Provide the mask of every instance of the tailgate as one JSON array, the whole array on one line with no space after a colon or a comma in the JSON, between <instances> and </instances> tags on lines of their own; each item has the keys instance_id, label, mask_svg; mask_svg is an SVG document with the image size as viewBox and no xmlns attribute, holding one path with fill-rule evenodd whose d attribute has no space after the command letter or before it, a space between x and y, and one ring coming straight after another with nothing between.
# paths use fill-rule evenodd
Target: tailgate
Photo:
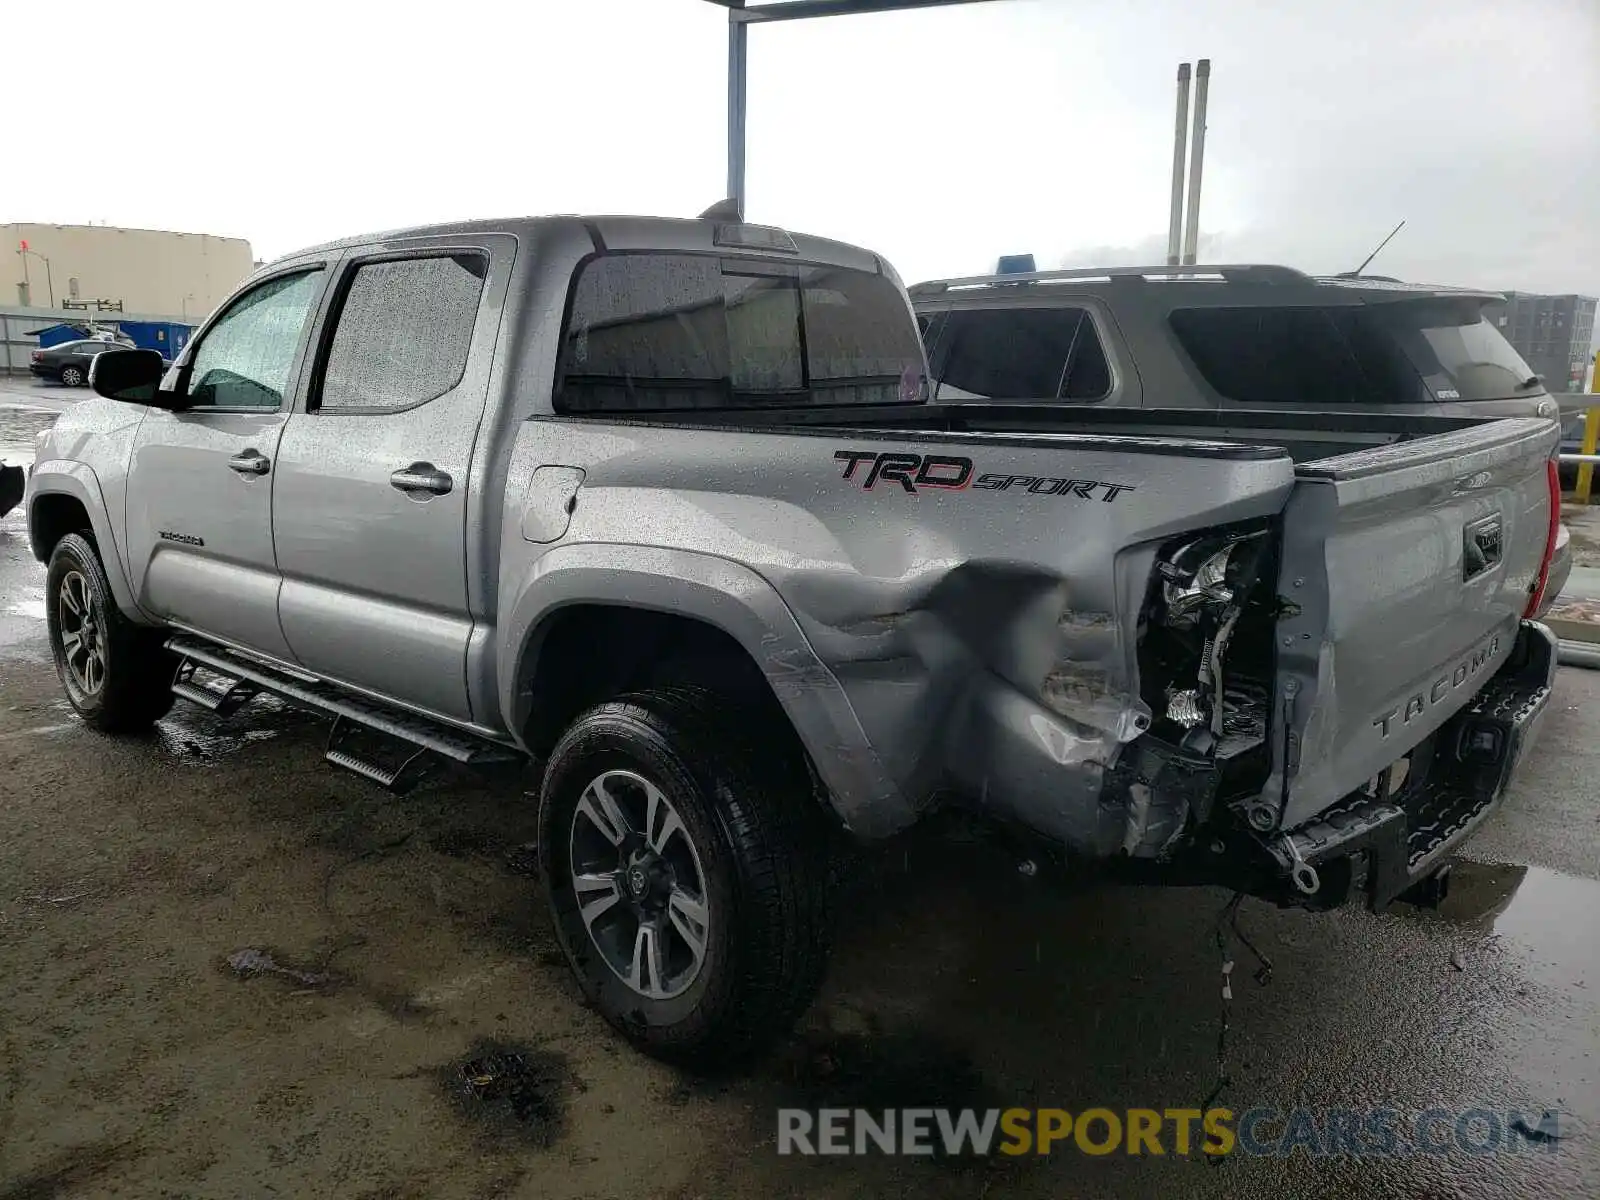
<instances>
[{"instance_id":1,"label":"tailgate","mask_svg":"<svg viewBox=\"0 0 1600 1200\"><path fill-rule=\"evenodd\" d=\"M1282 795L1281 828L1294 828L1362 786L1421 742L1471 699L1510 654L1545 552L1549 518L1548 461L1558 441L1558 423L1542 418L1515 418L1303 464L1284 514L1276 709L1272 723L1274 772L1266 796Z\"/></svg>"}]
</instances>

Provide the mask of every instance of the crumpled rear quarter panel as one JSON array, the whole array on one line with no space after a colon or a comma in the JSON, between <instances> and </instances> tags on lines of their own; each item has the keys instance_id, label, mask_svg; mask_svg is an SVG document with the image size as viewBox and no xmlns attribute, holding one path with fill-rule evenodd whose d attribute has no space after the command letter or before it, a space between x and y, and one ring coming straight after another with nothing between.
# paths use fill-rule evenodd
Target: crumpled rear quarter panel
<instances>
[{"instance_id":1,"label":"crumpled rear quarter panel","mask_svg":"<svg viewBox=\"0 0 1600 1200\"><path fill-rule=\"evenodd\" d=\"M1139 613L1159 544L1180 533L1277 513L1292 486L1293 464L1273 454L1233 458L1146 449L1137 440L1000 434L866 436L821 430L771 432L558 418L531 422L513 470L561 463L582 467L584 481L564 541L672 547L730 559L755 569L787 603L819 659L844 690L871 747L916 810L942 789L957 789L1066 843L1105 854L1121 836L1122 814L1100 812L1100 778L1121 747L1148 727L1150 713L1139 697L1135 651ZM971 460L962 487L923 485L870 474L879 453ZM964 475L960 467L940 466L930 476L948 484ZM810 745L814 758L847 748ZM789 688L785 706L804 702Z\"/></svg>"}]
</instances>

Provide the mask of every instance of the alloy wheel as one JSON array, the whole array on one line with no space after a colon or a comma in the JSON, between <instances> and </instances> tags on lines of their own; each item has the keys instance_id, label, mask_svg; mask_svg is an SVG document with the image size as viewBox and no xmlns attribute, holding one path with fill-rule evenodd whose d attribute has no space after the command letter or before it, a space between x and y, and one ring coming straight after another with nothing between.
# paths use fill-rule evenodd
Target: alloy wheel
<instances>
[{"instance_id":1,"label":"alloy wheel","mask_svg":"<svg viewBox=\"0 0 1600 1200\"><path fill-rule=\"evenodd\" d=\"M85 694L96 695L104 685L106 676L106 633L102 620L96 612L85 576L77 571L70 571L62 576L57 599L59 624L63 656L68 671L74 682Z\"/></svg>"},{"instance_id":2,"label":"alloy wheel","mask_svg":"<svg viewBox=\"0 0 1600 1200\"><path fill-rule=\"evenodd\" d=\"M676 807L656 785L633 771L613 768L596 777L583 789L571 819L568 856L578 909L592 943L611 970L632 990L650 1000L666 1000L682 994L695 982L706 960L711 911L702 859Z\"/></svg>"}]
</instances>

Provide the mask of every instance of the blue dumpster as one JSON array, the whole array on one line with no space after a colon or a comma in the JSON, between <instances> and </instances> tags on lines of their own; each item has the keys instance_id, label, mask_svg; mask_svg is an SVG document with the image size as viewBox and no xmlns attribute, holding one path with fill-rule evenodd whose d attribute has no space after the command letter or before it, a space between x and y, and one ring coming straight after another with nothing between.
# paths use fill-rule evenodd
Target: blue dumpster
<instances>
[{"instance_id":1,"label":"blue dumpster","mask_svg":"<svg viewBox=\"0 0 1600 1200\"><path fill-rule=\"evenodd\" d=\"M121 333L139 348L157 350L165 359L174 360L187 343L194 330L194 326L176 322L122 320L117 323Z\"/></svg>"}]
</instances>

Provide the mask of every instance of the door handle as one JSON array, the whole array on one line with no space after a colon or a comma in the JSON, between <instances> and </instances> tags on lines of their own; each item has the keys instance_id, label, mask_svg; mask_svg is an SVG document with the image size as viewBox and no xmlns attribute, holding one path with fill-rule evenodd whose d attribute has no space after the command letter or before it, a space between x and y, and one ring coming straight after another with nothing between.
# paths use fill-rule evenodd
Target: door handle
<instances>
[{"instance_id":1,"label":"door handle","mask_svg":"<svg viewBox=\"0 0 1600 1200\"><path fill-rule=\"evenodd\" d=\"M253 449L248 449L228 459L228 466L237 473L246 475L263 476L270 471L270 460L258 451Z\"/></svg>"},{"instance_id":2,"label":"door handle","mask_svg":"<svg viewBox=\"0 0 1600 1200\"><path fill-rule=\"evenodd\" d=\"M452 491L453 481L450 475L427 462L416 462L407 467L393 472L390 477L391 486L406 493L428 493L434 495L443 495Z\"/></svg>"}]
</instances>

